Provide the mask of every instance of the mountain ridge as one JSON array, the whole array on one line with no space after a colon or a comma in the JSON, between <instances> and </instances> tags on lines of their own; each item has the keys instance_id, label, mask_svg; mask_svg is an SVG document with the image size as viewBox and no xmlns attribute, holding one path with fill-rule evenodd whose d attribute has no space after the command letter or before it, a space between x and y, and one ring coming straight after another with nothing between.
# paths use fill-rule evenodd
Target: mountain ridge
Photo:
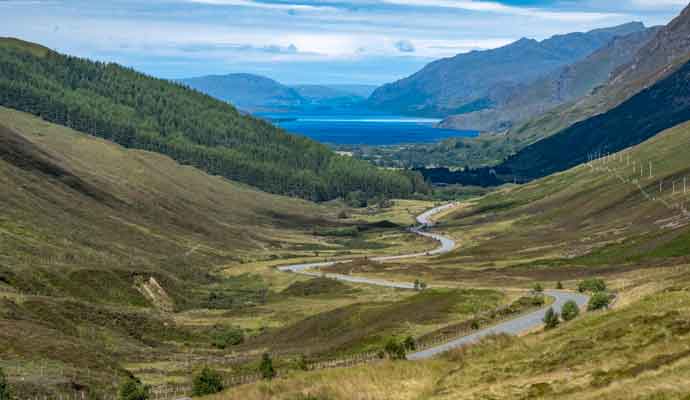
<instances>
[{"instance_id":1,"label":"mountain ridge","mask_svg":"<svg viewBox=\"0 0 690 400\"><path fill-rule=\"evenodd\" d=\"M540 41L524 38L506 46L490 50L470 52L432 62L416 73L399 81L381 86L370 97L368 103L374 108L397 113L439 116L477 111L491 107L496 101L491 94L493 89L502 85L514 85L527 82L553 70L576 61L599 49L615 37L643 30L645 25L638 21L614 27L556 36Z\"/></svg>"}]
</instances>

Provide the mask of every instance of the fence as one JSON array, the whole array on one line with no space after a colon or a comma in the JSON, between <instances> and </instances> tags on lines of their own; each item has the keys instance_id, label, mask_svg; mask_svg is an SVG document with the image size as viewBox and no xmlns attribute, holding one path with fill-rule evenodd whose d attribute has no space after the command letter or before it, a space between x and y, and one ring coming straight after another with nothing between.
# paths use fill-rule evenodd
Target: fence
<instances>
[{"instance_id":1,"label":"fence","mask_svg":"<svg viewBox=\"0 0 690 400\"><path fill-rule=\"evenodd\" d=\"M449 326L418 339L417 350L424 350L473 333L478 330L540 309L544 306L526 308L517 313L506 312L511 306L505 306L475 316L472 320ZM319 360L312 360L306 364L306 370L313 371L335 368L350 367L361 364L383 361L379 351L366 352L331 359ZM256 360L258 355L246 354L235 354L226 356L179 355L171 358L171 362L186 363L191 371L191 364L212 364L220 366L233 366ZM28 370L37 371L42 375L61 376L67 378L73 375L76 381L77 374L83 372L55 364L45 363L32 366L28 369L24 366L16 365L7 369L7 362L0 362L0 366L4 366L9 377L25 376ZM190 382L178 384L162 384L151 387L151 400L175 400L190 396L192 392L192 386ZM261 374L257 373L227 376L224 379L224 386L228 388L256 382L262 379ZM86 391L75 391L69 394L57 394L53 396L17 397L18 400L86 400ZM113 376L113 393L99 396L104 400L117 400L117 378ZM282 352L271 355L275 358L281 356L290 356L290 353Z\"/></svg>"}]
</instances>

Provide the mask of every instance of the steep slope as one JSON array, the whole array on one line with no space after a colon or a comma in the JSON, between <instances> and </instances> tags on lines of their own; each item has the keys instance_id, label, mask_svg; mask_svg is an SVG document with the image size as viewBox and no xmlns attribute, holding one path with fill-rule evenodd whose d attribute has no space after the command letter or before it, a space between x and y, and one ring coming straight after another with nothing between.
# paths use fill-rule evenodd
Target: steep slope
<instances>
[{"instance_id":1,"label":"steep slope","mask_svg":"<svg viewBox=\"0 0 690 400\"><path fill-rule=\"evenodd\" d=\"M615 71L607 83L589 95L577 101L565 104L516 126L507 132L507 136L538 139L549 136L574 124L590 117L610 110L644 89L649 87L670 74L686 62L690 56L690 43L687 39L690 35L690 6L666 26L661 29L654 38L641 48L632 60Z\"/></svg>"},{"instance_id":2,"label":"steep slope","mask_svg":"<svg viewBox=\"0 0 690 400\"><path fill-rule=\"evenodd\" d=\"M608 81L614 71L633 60L639 50L655 37L661 28L654 27L615 38L605 46L582 60L550 73L536 81L509 89L509 93L503 96L505 100L494 108L466 114L449 117L439 125L444 128L467 129L494 132L505 130L515 124L545 112L562 104L576 100L589 94L592 90Z\"/></svg>"},{"instance_id":3,"label":"steep slope","mask_svg":"<svg viewBox=\"0 0 690 400\"><path fill-rule=\"evenodd\" d=\"M662 131L690 119L690 63L683 66L676 72L608 112L578 123L559 133L527 147L495 168L498 175L508 175L522 181L545 176L588 161L588 156L593 153L604 154L613 153L642 142Z\"/></svg>"},{"instance_id":4,"label":"steep slope","mask_svg":"<svg viewBox=\"0 0 690 400\"><path fill-rule=\"evenodd\" d=\"M181 83L213 97L230 103L239 108L251 112L275 109L286 109L297 108L306 104L306 101L297 90L285 86L271 79L261 76L250 74L229 74L225 75L215 75L183 79Z\"/></svg>"},{"instance_id":5,"label":"steep slope","mask_svg":"<svg viewBox=\"0 0 690 400\"><path fill-rule=\"evenodd\" d=\"M556 36L541 42L535 40L523 39L502 48L485 51L476 51L433 62L412 76L377 89L368 100L373 107L398 113L411 114L438 115L461 114L489 108L502 101L501 97L507 88L534 80L547 73L581 59L605 45L615 37L643 30L644 26L640 23L632 23L613 28L597 30L586 33L578 33Z\"/></svg>"},{"instance_id":6,"label":"steep slope","mask_svg":"<svg viewBox=\"0 0 690 400\"><path fill-rule=\"evenodd\" d=\"M216 272L226 264L298 254L302 245L319 248L310 234L319 226L333 227L334 211L299 199L271 195L177 163L157 153L126 149L110 142L49 123L31 115L0 107L0 298L0 367L17 366L25 380L18 398L27 398L34 394L56 395L56 386L70 394L80 388L90 393L125 374L120 364L125 357L134 355L151 356L176 352L177 346L210 347L209 329L193 329L176 324L171 313L194 308L211 308L220 295L232 298L228 310L256 302L262 289L256 278L239 278L236 284ZM35 367L55 367L49 379L36 373ZM16 376L15 368L5 370Z\"/></svg>"},{"instance_id":7,"label":"steep slope","mask_svg":"<svg viewBox=\"0 0 690 400\"><path fill-rule=\"evenodd\" d=\"M258 257L277 240L286 235L300 236L314 224L326 223L328 210L304 201L271 195L178 164L169 158L155 153L130 150L12 110L0 108L0 180L2 184L0 219L0 276L20 291L68 296L98 302L128 302L128 296L118 295L118 289L127 294L129 284L122 282L130 274L152 274L171 284L169 288L175 299L184 303L192 298L179 297L174 288L207 281L209 266L250 256ZM95 276L121 276L116 281L125 285L125 290L112 281L107 292L98 292L96 287L74 286L58 276L86 276L87 270Z\"/></svg>"},{"instance_id":8,"label":"steep slope","mask_svg":"<svg viewBox=\"0 0 690 400\"><path fill-rule=\"evenodd\" d=\"M36 52L37 45L9 39L0 41L0 105L32 113L45 119L105 138L125 146L163 153L180 162L198 167L210 173L255 186L265 191L317 200L330 200L359 190L366 197L380 195L403 198L412 194L422 182L410 174L380 170L367 163L337 155L325 146L304 137L290 135L264 121L241 114L232 106L176 84L152 78L114 64L104 64L62 55L46 50Z\"/></svg>"},{"instance_id":9,"label":"steep slope","mask_svg":"<svg viewBox=\"0 0 690 400\"><path fill-rule=\"evenodd\" d=\"M687 63L671 75L611 110L573 125L569 128L526 147L494 167L487 167L461 172L448 174L443 171L425 171L428 178L441 172L447 183L494 185L506 182L525 182L559 172L588 161L593 154L610 154L640 143L664 130L683 122L690 120L690 63ZM437 176L431 179L441 179Z\"/></svg>"}]
</instances>

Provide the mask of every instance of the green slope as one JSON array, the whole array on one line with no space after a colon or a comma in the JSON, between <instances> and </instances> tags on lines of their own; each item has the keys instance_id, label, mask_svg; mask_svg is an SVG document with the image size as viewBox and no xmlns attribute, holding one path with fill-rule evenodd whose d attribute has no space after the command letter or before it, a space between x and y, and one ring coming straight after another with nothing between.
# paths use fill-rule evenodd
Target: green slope
<instances>
[{"instance_id":1,"label":"green slope","mask_svg":"<svg viewBox=\"0 0 690 400\"><path fill-rule=\"evenodd\" d=\"M380 195L391 197L406 197L418 190L426 189L420 178L412 174L378 169L366 163L337 155L324 146L303 137L290 135L266 122L241 114L232 106L176 84L152 78L115 64L104 64L62 55L33 44L13 39L0 39L0 105L32 113L50 121L107 139L127 147L149 150L168 155L180 162L198 167L210 173L255 186L266 191L317 200L328 200L358 191L369 197Z\"/></svg>"}]
</instances>

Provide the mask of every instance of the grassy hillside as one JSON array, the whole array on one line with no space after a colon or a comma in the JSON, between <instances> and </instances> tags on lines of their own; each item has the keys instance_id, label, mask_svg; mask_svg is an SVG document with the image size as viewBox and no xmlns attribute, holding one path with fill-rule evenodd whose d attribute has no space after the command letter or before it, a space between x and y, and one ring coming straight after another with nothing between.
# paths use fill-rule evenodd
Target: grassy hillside
<instances>
[{"instance_id":1,"label":"grassy hillside","mask_svg":"<svg viewBox=\"0 0 690 400\"><path fill-rule=\"evenodd\" d=\"M104 64L59 54L34 44L12 39L0 39L0 105L35 114L47 120L104 138L127 147L148 150L168 155L180 163L192 165L210 173L255 186L265 191L316 200L330 200L354 192L361 192L366 199L376 196L406 197L419 190L426 190L425 184L415 174L378 169L367 163L336 155L326 147L304 137L290 135L266 122L241 114L232 106L177 84L153 78L115 64Z\"/></svg>"},{"instance_id":2,"label":"grassy hillside","mask_svg":"<svg viewBox=\"0 0 690 400\"><path fill-rule=\"evenodd\" d=\"M406 261L370 267L365 270L387 278L422 277L434 284L459 284L477 287L529 287L537 281L551 288L559 281L572 290L583 277L601 276L618 296L613 310L587 313L550 331L538 330L519 338L493 337L473 347L457 350L435 360L416 362L393 362L311 373L293 373L276 381L244 386L208 399L397 399L635 399L688 399L690 362L690 244L690 215L682 209L690 203L690 191L683 193L681 185L686 176L690 181L690 161L687 156L690 127L686 122L630 149L588 166L583 166L517 187L509 187L465 204L442 220L438 228L457 238L460 248L435 260ZM653 175L640 174L639 166L652 161Z\"/></svg>"},{"instance_id":3,"label":"grassy hillside","mask_svg":"<svg viewBox=\"0 0 690 400\"><path fill-rule=\"evenodd\" d=\"M501 336L485 339L481 344L449 353L436 360L417 362L389 362L351 368L292 374L284 379L240 387L207 399L212 400L230 399L267 400L323 399L336 400L365 399L389 400L412 399L493 399L497 400L522 399L687 400L690 387L687 377L690 370L690 328L689 265L674 271L652 270L643 275L621 275L627 282L626 288L620 292L620 305L611 311L590 313L548 332L539 332L519 338Z\"/></svg>"},{"instance_id":4,"label":"grassy hillside","mask_svg":"<svg viewBox=\"0 0 690 400\"><path fill-rule=\"evenodd\" d=\"M213 300L233 298L232 304L220 305L227 310L238 309L262 299L268 288L248 275L227 278L217 272L225 265L307 254L329 245L311 235L315 226L335 226L335 210L296 199L271 195L180 165L162 155L121 147L16 111L0 107L0 257L0 368L21 366L25 393L76 386L94 389L124 374L120 362L135 353L152 357L162 354L174 354L183 343L202 348L210 347L211 331L175 324L172 312L216 306ZM46 362L53 372L39 375ZM14 380L15 369L9 371Z\"/></svg>"}]
</instances>

